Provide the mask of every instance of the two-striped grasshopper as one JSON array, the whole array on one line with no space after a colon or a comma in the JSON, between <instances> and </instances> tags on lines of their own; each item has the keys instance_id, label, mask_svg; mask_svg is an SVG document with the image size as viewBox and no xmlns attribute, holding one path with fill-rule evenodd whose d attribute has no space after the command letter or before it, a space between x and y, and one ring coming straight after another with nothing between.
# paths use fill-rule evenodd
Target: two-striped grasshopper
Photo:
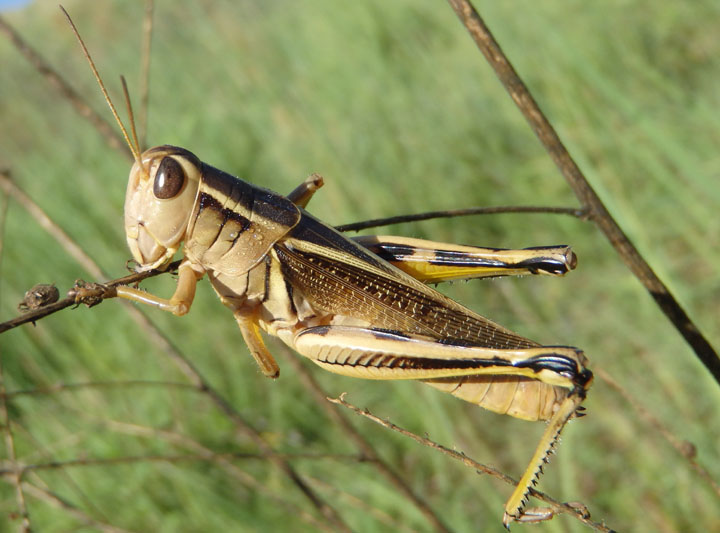
<instances>
[{"instance_id":1,"label":"two-striped grasshopper","mask_svg":"<svg viewBox=\"0 0 720 533\"><path fill-rule=\"evenodd\" d=\"M280 369L264 343L260 330L280 338L285 344L327 370L347 376L384 380L414 379L490 410L527 420L543 420L549 422L522 477L505 506L504 524L522 518L526 499L566 422L575 415L593 378L580 349L563 346L541 346L473 312L426 285L446 280L534 273L562 274L575 267L575 256L567 246L518 250L485 249L389 236L348 238L303 209L323 181L313 176L286 196L245 182L207 164L186 149L164 145L142 152L137 141L131 142L80 39L96 78L135 158L128 182L125 206L125 229L128 244L140 271L165 268L181 248L183 254L175 293L167 300L130 287L119 287L116 295L183 316L192 305L198 280L207 275L218 296L234 315L244 339L264 375L276 379Z\"/></svg>"}]
</instances>

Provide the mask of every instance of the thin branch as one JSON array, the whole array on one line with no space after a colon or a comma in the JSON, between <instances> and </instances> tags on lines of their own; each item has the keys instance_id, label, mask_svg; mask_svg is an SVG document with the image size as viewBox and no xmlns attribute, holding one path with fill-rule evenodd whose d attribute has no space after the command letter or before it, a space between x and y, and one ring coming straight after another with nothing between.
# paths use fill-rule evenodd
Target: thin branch
<instances>
[{"instance_id":1,"label":"thin branch","mask_svg":"<svg viewBox=\"0 0 720 533\"><path fill-rule=\"evenodd\" d=\"M138 118L138 123L140 134L140 141L139 146L142 151L146 148L147 136L147 129L149 109L149 92L151 53L153 30L154 27L153 22L154 0L146 0L142 28L142 43L141 64L140 87L140 98Z\"/></svg>"},{"instance_id":2,"label":"thin branch","mask_svg":"<svg viewBox=\"0 0 720 533\"><path fill-rule=\"evenodd\" d=\"M67 253L81 265L85 271L89 273L93 278L98 279L104 277L101 271L94 262L92 258L82 250L65 231L52 220L35 201L24 192L13 180L9 170L0 170L0 188L15 201L19 203L36 221L44 229L65 249Z\"/></svg>"},{"instance_id":3,"label":"thin branch","mask_svg":"<svg viewBox=\"0 0 720 533\"><path fill-rule=\"evenodd\" d=\"M402 515L392 514L393 510L391 509L387 511L372 505L368 499L357 496L341 487L334 486L322 479L316 478L311 478L314 485L325 490L333 493L337 499L343 501L343 508L353 507L364 515L371 515L378 524L372 529L375 531L391 531L395 533L405 532L410 533L417 533L417 528L412 527L412 525L403 519ZM323 400L326 405L327 401Z\"/></svg>"},{"instance_id":4,"label":"thin branch","mask_svg":"<svg viewBox=\"0 0 720 533\"><path fill-rule=\"evenodd\" d=\"M77 383L58 383L47 387L9 391L3 392L0 396L9 399L21 396L32 396L54 394L59 392L90 389L101 389L143 387L178 388L198 392L196 387L190 384L177 382L165 381L139 380L120 380L118 381L104 381Z\"/></svg>"},{"instance_id":5,"label":"thin branch","mask_svg":"<svg viewBox=\"0 0 720 533\"><path fill-rule=\"evenodd\" d=\"M21 434L24 441L32 445L32 454L27 454L25 461L29 460L30 457L52 457L52 452L48 447L57 449L68 443L68 440L50 442L46 443L40 441L31 433L30 429L24 426L18 420L13 422L16 434ZM62 478L67 485L67 490L77 494L82 503L85 507L86 512L93 513L96 519L104 522L108 521L107 515L94 503L93 499L73 477L69 472L61 471L56 479ZM27 487L27 483L41 484L46 489L50 490L45 481L36 474L30 473L32 479L28 479L26 475L23 480L23 487ZM81 410L78 414L83 415L87 410ZM74 435L71 439L75 439Z\"/></svg>"},{"instance_id":6,"label":"thin branch","mask_svg":"<svg viewBox=\"0 0 720 533\"><path fill-rule=\"evenodd\" d=\"M2 202L0 205L0 267L2 266L5 236L5 230L6 226L10 195L6 190L2 198ZM4 169L0 169L0 178L7 176L9 176L9 170Z\"/></svg>"},{"instance_id":7,"label":"thin branch","mask_svg":"<svg viewBox=\"0 0 720 533\"><path fill-rule=\"evenodd\" d=\"M691 442L681 439L676 436L669 430L643 405L639 402L607 372L601 368L594 367L593 370L596 375L625 399L637 413L639 417L656 430L677 452L681 456L685 459L701 478L707 482L718 497L720 498L720 484L712 478L708 470L698 463L696 459L697 453L697 449Z\"/></svg>"},{"instance_id":8,"label":"thin branch","mask_svg":"<svg viewBox=\"0 0 720 533\"><path fill-rule=\"evenodd\" d=\"M475 215L483 215L507 213L557 214L565 214L581 219L587 218L584 210L576 208L560 207L525 206L499 206L497 207L480 207L427 212L416 214L404 215L375 219L342 225L334 227L339 231L343 232L350 231L357 231L365 229L409 222L422 221L441 218L451 218Z\"/></svg>"},{"instance_id":9,"label":"thin branch","mask_svg":"<svg viewBox=\"0 0 720 533\"><path fill-rule=\"evenodd\" d=\"M20 469L13 466L9 468L0 468L0 477L9 477L17 476L21 478L27 473L33 471L42 471L62 469L73 467L107 466L111 465L156 462L178 463L183 462L214 462L222 460L266 460L273 456L288 460L328 460L326 459L359 462L368 462L365 457L354 454L322 454L300 453L279 453L273 452L269 454L245 452L228 452L224 453L168 455L170 454L126 456L107 458L81 458L24 465Z\"/></svg>"},{"instance_id":10,"label":"thin branch","mask_svg":"<svg viewBox=\"0 0 720 533\"><path fill-rule=\"evenodd\" d=\"M37 486L28 482L23 482L23 488L28 495L36 499L47 503L55 507L62 509L72 515L77 519L87 525L91 526L98 531L105 533L131 533L129 530L111 525L97 520L91 517L74 505L70 503L63 498L48 490Z\"/></svg>"},{"instance_id":11,"label":"thin branch","mask_svg":"<svg viewBox=\"0 0 720 533\"><path fill-rule=\"evenodd\" d=\"M547 119L478 13L468 0L447 0L450 4L514 101L588 213L589 218L594 221L627 266L647 290L674 326L681 334L716 381L720 385L720 357L666 286L654 272L614 219L568 152L553 127Z\"/></svg>"},{"instance_id":12,"label":"thin branch","mask_svg":"<svg viewBox=\"0 0 720 533\"><path fill-rule=\"evenodd\" d=\"M517 486L517 480L492 467L478 462L463 453L448 448L435 442L428 438L420 436L390 422L374 415L367 409L361 409L345 401L345 393L338 398L326 398L329 402L343 406L383 427L399 433L414 440L419 443L445 454L471 468L481 473L490 475L512 486ZM603 524L591 521L588 514L584 512L585 506L581 504L572 504L563 503L532 487L529 494L550 505L554 515L559 514L568 514L597 531L608 533L614 531Z\"/></svg>"},{"instance_id":13,"label":"thin branch","mask_svg":"<svg viewBox=\"0 0 720 533\"><path fill-rule=\"evenodd\" d=\"M101 303L106 299L117 297L115 287L122 285L131 285L140 281L163 274L176 271L182 261L179 260L169 264L165 270L153 270L135 273L103 283L88 283L78 280L73 288L69 290L64 298L54 303L37 308L0 324L0 334L14 328L27 323L34 323L39 320L66 308L83 304L92 307Z\"/></svg>"},{"instance_id":14,"label":"thin branch","mask_svg":"<svg viewBox=\"0 0 720 533\"><path fill-rule=\"evenodd\" d=\"M89 121L105 140L110 147L121 152L132 159L123 139L118 135L115 128L90 107L86 100L75 90L63 76L50 66L48 62L21 37L17 31L0 16L0 31L5 34L18 51L61 95L65 99L69 101L78 113Z\"/></svg>"},{"instance_id":15,"label":"thin branch","mask_svg":"<svg viewBox=\"0 0 720 533\"><path fill-rule=\"evenodd\" d=\"M10 422L10 418L5 391L6 391L2 357L0 357L0 415L2 422L6 451L11 467L12 473L10 477L15 488L15 494L19 514L21 518L20 531L27 532L31 532L31 524L21 480L22 475L18 468L15 444L15 440ZM2 204L0 212L0 265L2 264L5 233L9 195L5 194L2 200Z\"/></svg>"},{"instance_id":16,"label":"thin branch","mask_svg":"<svg viewBox=\"0 0 720 533\"><path fill-rule=\"evenodd\" d=\"M27 533L31 532L31 524L24 493L22 486L22 469L18 467L16 455L15 442L10 422L10 418L5 397L5 387L2 366L2 360L0 357L0 415L2 418L3 431L5 439L5 445L9 462L11 466L7 471L10 478L15 489L16 500L19 514L21 518L20 531Z\"/></svg>"},{"instance_id":17,"label":"thin branch","mask_svg":"<svg viewBox=\"0 0 720 533\"><path fill-rule=\"evenodd\" d=\"M271 453L272 449L259 432L248 423L244 419L234 407L218 392L210 385L189 360L182 356L169 339L163 337L162 341L167 345L166 353L177 362L180 367L212 400L229 419L234 424L252 439L256 446L264 453ZM340 531L351 531L334 509L322 499L315 492L287 461L277 456L271 456L270 460L285 473L326 519Z\"/></svg>"},{"instance_id":18,"label":"thin branch","mask_svg":"<svg viewBox=\"0 0 720 533\"><path fill-rule=\"evenodd\" d=\"M348 419L327 403L327 394L320 386L311 374L298 358L291 354L287 359L300 378L302 383L318 404L332 420L357 447L364 456L375 465L378 471L387 478L396 490L406 498L423 514L430 525L437 531L446 532L450 531L448 527L433 510L388 463L381 458L375 449L348 420Z\"/></svg>"},{"instance_id":19,"label":"thin branch","mask_svg":"<svg viewBox=\"0 0 720 533\"><path fill-rule=\"evenodd\" d=\"M253 476L244 468L240 467L232 460L219 457L216 452L185 435L165 430L105 419L98 421L113 430L132 435L163 440L173 445L185 448L209 458L214 456L213 461L219 465L224 473L238 481L247 488L262 496L271 500L276 504L284 508L288 515L295 516L311 525L315 531L335 531L331 524L321 521L308 511L307 507L276 495L264 481L260 481ZM359 461L364 461L364 457L358 457Z\"/></svg>"}]
</instances>

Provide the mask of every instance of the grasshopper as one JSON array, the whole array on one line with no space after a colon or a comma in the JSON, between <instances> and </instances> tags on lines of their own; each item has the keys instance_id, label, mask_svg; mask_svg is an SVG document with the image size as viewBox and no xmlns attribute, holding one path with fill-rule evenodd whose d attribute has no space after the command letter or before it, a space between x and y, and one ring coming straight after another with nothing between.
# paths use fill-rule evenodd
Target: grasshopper
<instances>
[{"instance_id":1,"label":"grasshopper","mask_svg":"<svg viewBox=\"0 0 720 533\"><path fill-rule=\"evenodd\" d=\"M505 505L503 523L507 528L512 520L536 520L542 513L523 514L527 498L567 421L577 415L593 377L582 350L566 346L544 346L510 331L427 286L445 280L527 274L562 275L576 266L575 254L566 246L512 250L479 248L392 236L367 236L350 239L304 210L323 181L314 174L286 196L241 180L207 164L185 148L163 145L141 152L131 115L132 140L116 111L86 47L68 16L96 79L135 159L129 175L124 212L126 238L138 271L166 268L178 252L183 251L175 293L166 299L129 286L117 287L117 296L150 305L180 316L190 311L198 281L206 275L223 304L232 312L246 343L264 376L277 379L280 369L263 342L261 331L281 339L286 345L328 371L347 376L383 380L416 380L495 412L527 420L547 420L547 426L524 473Z\"/></svg>"}]
</instances>

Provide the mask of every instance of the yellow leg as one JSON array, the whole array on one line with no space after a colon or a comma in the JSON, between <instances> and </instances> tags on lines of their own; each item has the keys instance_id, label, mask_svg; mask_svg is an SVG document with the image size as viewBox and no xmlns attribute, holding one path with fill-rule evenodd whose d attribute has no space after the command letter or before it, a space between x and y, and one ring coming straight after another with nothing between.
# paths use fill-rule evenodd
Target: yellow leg
<instances>
[{"instance_id":1,"label":"yellow leg","mask_svg":"<svg viewBox=\"0 0 720 533\"><path fill-rule=\"evenodd\" d=\"M300 185L293 190L287 197L291 201L296 205L300 207L305 208L316 191L324 185L324 180L319 174L313 173Z\"/></svg>"},{"instance_id":2,"label":"yellow leg","mask_svg":"<svg viewBox=\"0 0 720 533\"><path fill-rule=\"evenodd\" d=\"M576 267L577 257L568 246L538 247L516 250L472 247L404 237L367 235L369 236L352 237L355 241L420 281L427 283L434 283L451 280L518 275L539 274L561 276Z\"/></svg>"},{"instance_id":3,"label":"yellow leg","mask_svg":"<svg viewBox=\"0 0 720 533\"><path fill-rule=\"evenodd\" d=\"M168 300L151 294L141 290L126 286L118 286L116 290L118 297L153 306L165 311L171 312L178 316L182 316L188 312L194 299L197 281L204 275L204 271L198 272L187 262L183 262L178 269L178 280L176 289L172 297Z\"/></svg>"},{"instance_id":4,"label":"yellow leg","mask_svg":"<svg viewBox=\"0 0 720 533\"><path fill-rule=\"evenodd\" d=\"M264 375L274 379L278 377L280 370L278 365L267 349L261 336L257 321L254 315L236 311L234 315L246 343L251 353Z\"/></svg>"},{"instance_id":5,"label":"yellow leg","mask_svg":"<svg viewBox=\"0 0 720 533\"><path fill-rule=\"evenodd\" d=\"M538 521L545 518L536 519L532 517L528 520L523 520L523 508L525 507L530 490L541 473L548 456L552 451L564 426L573 415L584 398L584 390L574 390L562 403L549 422L525 471L514 491L506 503L503 519L504 526L509 530L511 521ZM539 510L532 510L537 514Z\"/></svg>"}]
</instances>

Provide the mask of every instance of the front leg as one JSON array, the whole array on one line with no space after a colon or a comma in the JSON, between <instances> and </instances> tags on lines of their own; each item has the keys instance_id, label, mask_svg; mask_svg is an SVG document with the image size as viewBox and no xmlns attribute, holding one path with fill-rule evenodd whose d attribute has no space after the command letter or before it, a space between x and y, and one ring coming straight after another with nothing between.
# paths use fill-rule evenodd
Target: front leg
<instances>
[{"instance_id":1,"label":"front leg","mask_svg":"<svg viewBox=\"0 0 720 533\"><path fill-rule=\"evenodd\" d=\"M195 294L197 281L205 274L205 270L185 260L183 261L178 269L178 279L176 289L173 295L170 299L164 299L141 290L127 286L118 286L116 290L118 297L153 306L165 311L171 312L178 316L186 315L192 304Z\"/></svg>"},{"instance_id":2,"label":"front leg","mask_svg":"<svg viewBox=\"0 0 720 533\"><path fill-rule=\"evenodd\" d=\"M267 377L274 379L279 378L280 369L274 358L265 345L261 335L257 317L255 311L235 311L234 316L241 331L243 338L246 343L251 354L255 360L263 374Z\"/></svg>"}]
</instances>

